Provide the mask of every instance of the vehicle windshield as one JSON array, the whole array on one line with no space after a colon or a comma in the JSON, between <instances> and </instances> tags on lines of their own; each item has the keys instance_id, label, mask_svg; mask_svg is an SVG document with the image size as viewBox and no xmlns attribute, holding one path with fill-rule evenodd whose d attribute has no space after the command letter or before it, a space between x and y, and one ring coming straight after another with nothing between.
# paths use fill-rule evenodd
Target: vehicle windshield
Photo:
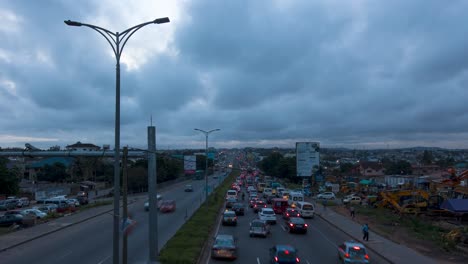
<instances>
[{"instance_id":1,"label":"vehicle windshield","mask_svg":"<svg viewBox=\"0 0 468 264\"><path fill-rule=\"evenodd\" d=\"M302 218L296 217L293 218L292 217L290 221L295 224L304 224L305 222Z\"/></svg>"},{"instance_id":2,"label":"vehicle windshield","mask_svg":"<svg viewBox=\"0 0 468 264\"><path fill-rule=\"evenodd\" d=\"M278 251L278 258L282 260L295 260L296 256L296 253L294 251L282 250L280 251Z\"/></svg>"},{"instance_id":3,"label":"vehicle windshield","mask_svg":"<svg viewBox=\"0 0 468 264\"><path fill-rule=\"evenodd\" d=\"M274 211L270 210L263 210L262 213L265 214L271 215L275 214Z\"/></svg>"},{"instance_id":4,"label":"vehicle windshield","mask_svg":"<svg viewBox=\"0 0 468 264\"><path fill-rule=\"evenodd\" d=\"M351 257L357 256L362 257L360 256L364 256L366 255L366 251L365 248L359 247L350 247L349 249L349 253Z\"/></svg>"},{"instance_id":5,"label":"vehicle windshield","mask_svg":"<svg viewBox=\"0 0 468 264\"><path fill-rule=\"evenodd\" d=\"M223 216L228 217L234 217L237 215L233 212L227 212L223 214L225 215Z\"/></svg>"},{"instance_id":6,"label":"vehicle windshield","mask_svg":"<svg viewBox=\"0 0 468 264\"><path fill-rule=\"evenodd\" d=\"M313 210L313 206L311 205L303 205L302 209L305 210Z\"/></svg>"},{"instance_id":7,"label":"vehicle windshield","mask_svg":"<svg viewBox=\"0 0 468 264\"><path fill-rule=\"evenodd\" d=\"M233 241L231 239L219 238L217 240L216 238L215 245L218 246L229 246L227 247L233 246Z\"/></svg>"}]
</instances>

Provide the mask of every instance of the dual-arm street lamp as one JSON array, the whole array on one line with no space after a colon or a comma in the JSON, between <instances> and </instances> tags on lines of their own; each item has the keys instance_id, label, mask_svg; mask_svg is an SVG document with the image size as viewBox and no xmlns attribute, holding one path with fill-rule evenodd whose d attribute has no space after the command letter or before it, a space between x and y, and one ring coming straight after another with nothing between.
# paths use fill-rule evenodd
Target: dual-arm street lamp
<instances>
[{"instance_id":1,"label":"dual-arm street lamp","mask_svg":"<svg viewBox=\"0 0 468 264\"><path fill-rule=\"evenodd\" d=\"M206 157L205 162L205 200L209 199L208 198L208 171L207 173L208 165L208 138L209 134L216 131L220 131L220 129L215 129L208 131L206 131L196 128L194 130L202 132L204 135L205 133L206 140L205 157Z\"/></svg>"},{"instance_id":2,"label":"dual-arm street lamp","mask_svg":"<svg viewBox=\"0 0 468 264\"><path fill-rule=\"evenodd\" d=\"M96 31L104 37L111 46L116 59L116 82L115 127L114 172L114 203L113 226L113 264L119 264L119 216L120 184L120 59L124 48L129 38L138 30L146 25L167 23L170 22L169 17L164 17L140 24L127 29L122 32L112 32L104 28L97 26L69 20L64 21L67 26L83 26L88 27Z\"/></svg>"}]
</instances>

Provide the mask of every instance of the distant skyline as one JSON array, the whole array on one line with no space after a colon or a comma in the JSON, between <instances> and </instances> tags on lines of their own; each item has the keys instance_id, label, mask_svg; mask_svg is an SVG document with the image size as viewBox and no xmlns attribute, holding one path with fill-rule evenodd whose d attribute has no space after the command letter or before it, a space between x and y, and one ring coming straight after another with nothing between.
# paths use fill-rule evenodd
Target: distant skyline
<instances>
[{"instance_id":1,"label":"distant skyline","mask_svg":"<svg viewBox=\"0 0 468 264\"><path fill-rule=\"evenodd\" d=\"M147 127L152 121L157 128L157 149L204 148L205 136L193 129L222 129L209 136L209 146L218 148L267 147L294 148L296 141L319 141L323 147L356 149L399 148L422 146L455 149L468 148L468 55L467 1L442 1L412 0L379 1L303 0L291 1L271 0L247 1L186 0L96 1L29 1L5 0L0 3L0 147L24 147L25 142L46 149L54 145L65 146L79 141L100 145L114 145L115 92L115 59L107 42L96 32L86 27L69 27L63 23L68 19L101 26L115 32L161 17L170 17L171 23L146 26L134 34L125 47L121 61L121 145L146 149Z\"/></svg>"}]
</instances>

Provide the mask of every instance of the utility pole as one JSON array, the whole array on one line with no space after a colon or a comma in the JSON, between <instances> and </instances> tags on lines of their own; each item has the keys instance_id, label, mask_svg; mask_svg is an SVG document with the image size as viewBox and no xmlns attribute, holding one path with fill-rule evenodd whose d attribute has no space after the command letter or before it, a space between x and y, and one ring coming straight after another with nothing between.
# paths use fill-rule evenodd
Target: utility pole
<instances>
[{"instance_id":1,"label":"utility pole","mask_svg":"<svg viewBox=\"0 0 468 264\"><path fill-rule=\"evenodd\" d=\"M148 184L149 206L149 264L157 263L159 253L158 236L158 217L157 184L157 175L156 171L157 167L156 160L156 130L154 126L150 126L148 129Z\"/></svg>"},{"instance_id":2,"label":"utility pole","mask_svg":"<svg viewBox=\"0 0 468 264\"><path fill-rule=\"evenodd\" d=\"M128 165L127 161L128 155L128 147L124 147L123 150L122 164L123 172L123 179L122 183L123 193L123 221L127 221L128 215L128 205L127 201L128 189ZM127 264L128 255L127 252L127 232L123 232L122 249L122 262L123 264Z\"/></svg>"}]
</instances>

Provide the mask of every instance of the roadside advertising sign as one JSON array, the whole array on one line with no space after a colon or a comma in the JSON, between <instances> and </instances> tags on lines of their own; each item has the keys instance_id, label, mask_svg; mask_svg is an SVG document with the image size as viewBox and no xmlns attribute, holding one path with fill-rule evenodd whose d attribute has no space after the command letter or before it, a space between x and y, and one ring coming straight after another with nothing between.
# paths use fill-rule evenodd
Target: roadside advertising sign
<instances>
[{"instance_id":1,"label":"roadside advertising sign","mask_svg":"<svg viewBox=\"0 0 468 264\"><path fill-rule=\"evenodd\" d=\"M319 156L320 146L319 142L296 142L296 159L297 177L310 177L315 173L314 169L319 167Z\"/></svg>"},{"instance_id":2,"label":"roadside advertising sign","mask_svg":"<svg viewBox=\"0 0 468 264\"><path fill-rule=\"evenodd\" d=\"M184 156L184 170L185 174L195 174L196 170L196 157L195 155L192 155L188 156Z\"/></svg>"}]
</instances>

